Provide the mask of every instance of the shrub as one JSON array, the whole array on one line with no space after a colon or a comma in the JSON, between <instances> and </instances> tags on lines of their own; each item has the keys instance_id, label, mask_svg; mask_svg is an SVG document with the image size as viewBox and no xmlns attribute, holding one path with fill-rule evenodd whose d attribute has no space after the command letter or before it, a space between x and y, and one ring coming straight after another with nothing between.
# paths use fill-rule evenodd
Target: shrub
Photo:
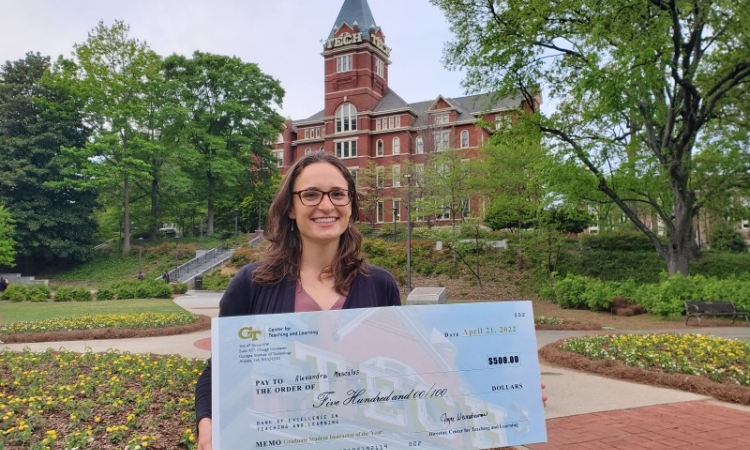
<instances>
[{"instance_id":1,"label":"shrub","mask_svg":"<svg viewBox=\"0 0 750 450\"><path fill-rule=\"evenodd\" d=\"M719 225L714 229L709 238L709 242L712 249L719 251L724 251L738 253L745 252L747 251L747 247L741 233L734 228L731 224L724 223Z\"/></svg>"},{"instance_id":2,"label":"shrub","mask_svg":"<svg viewBox=\"0 0 750 450\"><path fill-rule=\"evenodd\" d=\"M83 287L78 287L73 289L72 294L74 300L79 302L86 301L92 301L93 297L92 291L87 288Z\"/></svg>"},{"instance_id":3,"label":"shrub","mask_svg":"<svg viewBox=\"0 0 750 450\"><path fill-rule=\"evenodd\" d=\"M27 298L29 301L36 302L43 302L48 300L51 296L51 292L48 286L45 284L37 283L39 284L33 284L28 286L27 291L28 291Z\"/></svg>"},{"instance_id":4,"label":"shrub","mask_svg":"<svg viewBox=\"0 0 750 450\"><path fill-rule=\"evenodd\" d=\"M256 248L245 247L241 247L234 251L230 258L229 263L232 267L240 268L250 263L255 262L259 260L259 250Z\"/></svg>"},{"instance_id":5,"label":"shrub","mask_svg":"<svg viewBox=\"0 0 750 450\"><path fill-rule=\"evenodd\" d=\"M625 230L618 230L610 232L603 232L599 234L591 234L583 235L580 239L582 248L596 249L614 251L650 251L655 252L654 245L646 235L639 231Z\"/></svg>"},{"instance_id":6,"label":"shrub","mask_svg":"<svg viewBox=\"0 0 750 450\"><path fill-rule=\"evenodd\" d=\"M98 289L96 295L96 299L100 301L113 300L115 297L115 293L112 289L106 288L100 288L102 289Z\"/></svg>"},{"instance_id":7,"label":"shrub","mask_svg":"<svg viewBox=\"0 0 750 450\"><path fill-rule=\"evenodd\" d=\"M215 270L204 276L203 281L203 285L204 289L217 291L226 290L231 279L229 275L221 273L221 270Z\"/></svg>"},{"instance_id":8,"label":"shrub","mask_svg":"<svg viewBox=\"0 0 750 450\"><path fill-rule=\"evenodd\" d=\"M583 296L586 290L587 282L587 278L582 276L569 275L564 278L559 280L555 280L553 288L556 303L562 308L571 309L585 309L586 305L586 301Z\"/></svg>"},{"instance_id":9,"label":"shrub","mask_svg":"<svg viewBox=\"0 0 750 450\"><path fill-rule=\"evenodd\" d=\"M53 300L56 302L66 302L74 300L74 288L64 286L59 288L55 291Z\"/></svg>"},{"instance_id":10,"label":"shrub","mask_svg":"<svg viewBox=\"0 0 750 450\"><path fill-rule=\"evenodd\" d=\"M171 290L172 290L172 294L184 294L186 293L188 289L188 285L185 283L175 282L170 284Z\"/></svg>"},{"instance_id":11,"label":"shrub","mask_svg":"<svg viewBox=\"0 0 750 450\"><path fill-rule=\"evenodd\" d=\"M22 284L14 283L9 285L2 294L2 299L7 300L13 302L22 302L28 299L28 295L29 296L27 287Z\"/></svg>"},{"instance_id":12,"label":"shrub","mask_svg":"<svg viewBox=\"0 0 750 450\"><path fill-rule=\"evenodd\" d=\"M124 283L117 286L116 291L116 297L118 300L131 299L136 299L136 285L129 283Z\"/></svg>"}]
</instances>

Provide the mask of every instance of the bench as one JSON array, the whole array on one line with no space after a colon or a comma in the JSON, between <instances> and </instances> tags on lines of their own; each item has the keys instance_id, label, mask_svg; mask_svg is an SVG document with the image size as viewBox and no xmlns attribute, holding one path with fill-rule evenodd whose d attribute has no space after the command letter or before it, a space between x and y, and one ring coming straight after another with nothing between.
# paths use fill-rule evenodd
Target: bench
<instances>
[{"instance_id":1,"label":"bench","mask_svg":"<svg viewBox=\"0 0 750 450\"><path fill-rule=\"evenodd\" d=\"M713 301L709 302L695 301L690 302L684 302L685 307L686 319L686 326L690 317L697 317L699 327L703 316L727 317L732 316L732 326L735 322L737 317L744 317L750 326L750 312L743 306L737 307L733 302L727 301Z\"/></svg>"}]
</instances>

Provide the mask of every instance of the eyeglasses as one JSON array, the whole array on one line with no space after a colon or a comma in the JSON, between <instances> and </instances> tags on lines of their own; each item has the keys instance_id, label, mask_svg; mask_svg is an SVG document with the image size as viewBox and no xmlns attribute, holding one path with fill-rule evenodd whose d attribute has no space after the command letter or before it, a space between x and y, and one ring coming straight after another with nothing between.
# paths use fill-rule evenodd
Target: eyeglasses
<instances>
[{"instance_id":1,"label":"eyeglasses","mask_svg":"<svg viewBox=\"0 0 750 450\"><path fill-rule=\"evenodd\" d=\"M292 193L300 198L301 203L306 206L317 206L322 202L324 195L328 195L329 199L334 206L346 206L352 201L352 192L348 190L336 189L327 192L314 189L309 189L293 192Z\"/></svg>"}]
</instances>

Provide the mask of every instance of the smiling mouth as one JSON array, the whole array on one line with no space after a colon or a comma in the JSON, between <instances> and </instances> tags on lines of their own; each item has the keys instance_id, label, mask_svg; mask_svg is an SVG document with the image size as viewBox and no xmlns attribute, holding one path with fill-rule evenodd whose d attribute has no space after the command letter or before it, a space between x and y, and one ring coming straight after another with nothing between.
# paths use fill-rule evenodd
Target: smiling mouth
<instances>
[{"instance_id":1,"label":"smiling mouth","mask_svg":"<svg viewBox=\"0 0 750 450\"><path fill-rule=\"evenodd\" d=\"M338 219L334 218L323 218L319 219L314 219L312 220L316 223L332 223L336 221Z\"/></svg>"}]
</instances>

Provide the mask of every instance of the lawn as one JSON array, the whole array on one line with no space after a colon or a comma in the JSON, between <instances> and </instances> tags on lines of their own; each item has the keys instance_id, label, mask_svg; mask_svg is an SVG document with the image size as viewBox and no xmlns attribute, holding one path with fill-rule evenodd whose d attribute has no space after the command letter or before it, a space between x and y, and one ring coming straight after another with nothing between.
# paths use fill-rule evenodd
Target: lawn
<instances>
[{"instance_id":1,"label":"lawn","mask_svg":"<svg viewBox=\"0 0 750 450\"><path fill-rule=\"evenodd\" d=\"M32 321L57 318L73 318L94 315L114 315L140 313L175 313L184 312L184 309L175 304L171 299L140 299L136 300L120 300L81 302L73 303L63 302L59 303L51 302L40 303L24 302L17 303L6 301L0 301L0 323L8 323L26 321Z\"/></svg>"}]
</instances>

